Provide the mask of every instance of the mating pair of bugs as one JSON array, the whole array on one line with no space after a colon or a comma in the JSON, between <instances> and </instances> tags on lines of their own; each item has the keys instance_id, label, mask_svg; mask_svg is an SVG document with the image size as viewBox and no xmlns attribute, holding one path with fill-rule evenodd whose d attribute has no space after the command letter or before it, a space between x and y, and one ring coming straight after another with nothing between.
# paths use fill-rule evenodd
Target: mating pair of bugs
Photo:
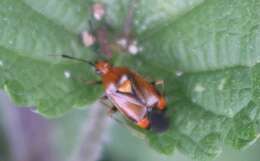
<instances>
[{"instance_id":1,"label":"mating pair of bugs","mask_svg":"<svg viewBox=\"0 0 260 161\"><path fill-rule=\"evenodd\" d=\"M168 127L168 119L165 115L166 105L166 99L159 91L156 87L156 82L149 82L140 75L132 71L125 67L114 67L109 63L107 61L101 60L94 63L87 60L77 58L66 55L60 55L65 58L76 60L84 62L94 67L97 74L101 77L101 81L95 81L103 84L105 91L104 96L101 98L109 101L112 105L110 111L118 111L123 114L124 117L130 120L135 123L139 127L145 129L150 129L154 131L159 132L165 131Z\"/></svg>"}]
</instances>

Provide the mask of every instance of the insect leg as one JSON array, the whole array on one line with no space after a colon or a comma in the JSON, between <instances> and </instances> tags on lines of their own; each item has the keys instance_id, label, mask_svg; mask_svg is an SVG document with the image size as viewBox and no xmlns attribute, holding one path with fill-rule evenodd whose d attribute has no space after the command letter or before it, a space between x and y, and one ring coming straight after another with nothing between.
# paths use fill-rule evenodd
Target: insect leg
<instances>
[{"instance_id":1,"label":"insect leg","mask_svg":"<svg viewBox=\"0 0 260 161\"><path fill-rule=\"evenodd\" d=\"M83 81L87 84L90 85L98 85L102 84L102 81L100 80L91 80L87 81Z\"/></svg>"},{"instance_id":2,"label":"insect leg","mask_svg":"<svg viewBox=\"0 0 260 161\"><path fill-rule=\"evenodd\" d=\"M117 112L117 108L110 102L106 95L102 95L104 96L101 96L100 101L104 106L108 108L108 115L111 116L116 112Z\"/></svg>"},{"instance_id":3,"label":"insect leg","mask_svg":"<svg viewBox=\"0 0 260 161\"><path fill-rule=\"evenodd\" d=\"M77 77L71 76L70 73L67 77L67 75L64 76L71 79L75 81L80 81L78 82L84 83L88 85L93 85L102 84L102 81L100 80L86 80L81 77Z\"/></svg>"},{"instance_id":4,"label":"insect leg","mask_svg":"<svg viewBox=\"0 0 260 161\"><path fill-rule=\"evenodd\" d=\"M116 107L114 106L110 107L109 107L108 111L108 115L111 117L113 117L113 114L117 112L118 111Z\"/></svg>"},{"instance_id":5,"label":"insect leg","mask_svg":"<svg viewBox=\"0 0 260 161\"><path fill-rule=\"evenodd\" d=\"M165 97L165 91L164 80L158 80L150 83L152 83L152 84L156 86L161 85L162 87L162 96L160 96L158 104L155 106L160 110L164 110L166 107L166 101L164 95Z\"/></svg>"},{"instance_id":6,"label":"insect leg","mask_svg":"<svg viewBox=\"0 0 260 161\"><path fill-rule=\"evenodd\" d=\"M109 107L113 106L106 95L105 94L100 97L100 102L107 107Z\"/></svg>"},{"instance_id":7,"label":"insect leg","mask_svg":"<svg viewBox=\"0 0 260 161\"><path fill-rule=\"evenodd\" d=\"M114 114L118 111L116 107L111 104L111 103L107 97L108 96L104 95L100 98L101 103L105 105L108 109L108 116L109 116L119 124L124 127L129 128L129 124L128 126L125 121L120 120L117 118L116 118Z\"/></svg>"},{"instance_id":8,"label":"insect leg","mask_svg":"<svg viewBox=\"0 0 260 161\"><path fill-rule=\"evenodd\" d=\"M155 81L151 81L150 83L155 86L159 86L159 84L162 88L163 96L165 92L165 88L164 83L165 85L164 80L157 80Z\"/></svg>"},{"instance_id":9,"label":"insect leg","mask_svg":"<svg viewBox=\"0 0 260 161\"><path fill-rule=\"evenodd\" d=\"M165 88L164 83L165 85L164 80L155 80L157 81L152 81L151 84L153 84L155 86L160 86L158 85L162 86L162 92L164 97L165 93Z\"/></svg>"},{"instance_id":10,"label":"insect leg","mask_svg":"<svg viewBox=\"0 0 260 161\"><path fill-rule=\"evenodd\" d=\"M81 81L81 82L86 84L89 85L98 85L102 84L102 81L100 80L86 80L81 77L80 77L75 80ZM74 79L75 79L75 78L74 77Z\"/></svg>"},{"instance_id":11,"label":"insect leg","mask_svg":"<svg viewBox=\"0 0 260 161\"><path fill-rule=\"evenodd\" d=\"M164 83L165 85L164 80L155 80L157 81L153 81L150 83L156 86L161 85L163 88L164 90Z\"/></svg>"}]
</instances>

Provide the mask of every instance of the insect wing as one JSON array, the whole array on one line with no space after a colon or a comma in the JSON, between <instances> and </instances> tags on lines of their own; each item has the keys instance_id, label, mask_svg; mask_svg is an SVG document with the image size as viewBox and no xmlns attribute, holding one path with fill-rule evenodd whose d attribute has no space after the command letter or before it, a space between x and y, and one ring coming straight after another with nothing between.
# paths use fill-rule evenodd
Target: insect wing
<instances>
[{"instance_id":1,"label":"insect wing","mask_svg":"<svg viewBox=\"0 0 260 161\"><path fill-rule=\"evenodd\" d=\"M142 91L139 87L135 79L134 80L134 76L133 74L129 74L127 75L123 75L120 79L118 83L117 88L118 92L122 93L123 94L132 95L132 97L134 97L138 100L142 102L144 105L145 103L145 97Z\"/></svg>"},{"instance_id":2,"label":"insect wing","mask_svg":"<svg viewBox=\"0 0 260 161\"><path fill-rule=\"evenodd\" d=\"M113 92L115 93L111 93L108 97L109 99L116 108L121 112L128 118L133 121L137 122L144 118L147 113L147 107L134 97L130 95L126 94L124 94L117 92Z\"/></svg>"},{"instance_id":3,"label":"insect wing","mask_svg":"<svg viewBox=\"0 0 260 161\"><path fill-rule=\"evenodd\" d=\"M132 72L127 73L129 74L122 75L117 85L117 89L120 93L124 94L128 94L131 95L148 107L152 107L159 101L158 96L159 98L159 94L153 85L148 82L140 76Z\"/></svg>"},{"instance_id":4,"label":"insect wing","mask_svg":"<svg viewBox=\"0 0 260 161\"><path fill-rule=\"evenodd\" d=\"M159 95L157 91L153 85L148 82L140 76L136 74L133 74L133 78L131 78L132 86L133 90L136 95L145 105L149 107L153 107L154 104L158 102L159 98L158 100Z\"/></svg>"}]
</instances>

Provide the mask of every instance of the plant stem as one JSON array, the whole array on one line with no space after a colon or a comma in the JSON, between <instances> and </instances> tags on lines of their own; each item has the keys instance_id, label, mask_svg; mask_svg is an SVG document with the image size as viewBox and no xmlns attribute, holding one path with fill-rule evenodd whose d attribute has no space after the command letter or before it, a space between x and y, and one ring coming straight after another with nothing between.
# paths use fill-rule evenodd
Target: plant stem
<instances>
[{"instance_id":1,"label":"plant stem","mask_svg":"<svg viewBox=\"0 0 260 161\"><path fill-rule=\"evenodd\" d=\"M127 15L126 20L124 23L124 26L123 31L124 35L128 38L133 29L133 19L134 13L138 0L131 0L129 3L128 11Z\"/></svg>"},{"instance_id":2,"label":"plant stem","mask_svg":"<svg viewBox=\"0 0 260 161\"><path fill-rule=\"evenodd\" d=\"M109 119L107 115L106 109L103 104L98 101L94 105L90 107L89 115L82 127L80 136L78 140L78 145L77 143L75 149L73 152L71 156L70 161L96 161L100 159L102 151L102 145L104 141L104 139L109 123Z\"/></svg>"}]
</instances>

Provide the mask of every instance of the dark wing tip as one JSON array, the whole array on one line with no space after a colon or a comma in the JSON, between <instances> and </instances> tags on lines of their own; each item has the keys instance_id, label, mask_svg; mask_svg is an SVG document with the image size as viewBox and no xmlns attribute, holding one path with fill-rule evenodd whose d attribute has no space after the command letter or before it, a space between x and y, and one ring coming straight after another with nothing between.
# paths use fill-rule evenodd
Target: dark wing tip
<instances>
[{"instance_id":1,"label":"dark wing tip","mask_svg":"<svg viewBox=\"0 0 260 161\"><path fill-rule=\"evenodd\" d=\"M153 109L150 114L150 121L151 121L150 125L150 129L154 132L160 133L166 131L168 128L169 130L170 120L168 116L167 118L165 111L161 111L154 109Z\"/></svg>"}]
</instances>

